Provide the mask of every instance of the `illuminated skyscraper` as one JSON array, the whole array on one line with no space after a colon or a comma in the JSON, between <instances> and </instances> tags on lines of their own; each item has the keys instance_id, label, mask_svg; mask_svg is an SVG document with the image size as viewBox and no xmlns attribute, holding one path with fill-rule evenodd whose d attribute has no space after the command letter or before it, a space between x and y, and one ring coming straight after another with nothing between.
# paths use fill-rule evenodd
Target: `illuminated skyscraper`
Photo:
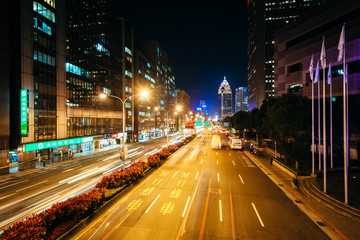
<instances>
[{"instance_id":1,"label":"illuminated skyscraper","mask_svg":"<svg viewBox=\"0 0 360 240\"><path fill-rule=\"evenodd\" d=\"M222 119L227 116L231 116L232 114L232 93L231 88L225 77L221 84L218 90L219 100L219 115L220 119Z\"/></svg>"},{"instance_id":2,"label":"illuminated skyscraper","mask_svg":"<svg viewBox=\"0 0 360 240\"><path fill-rule=\"evenodd\" d=\"M249 111L255 108L260 108L263 100L274 95L274 68L276 63L274 61L274 36L275 32L290 23L295 21L327 1L328 0L291 0L287 1L273 0L248 0L248 85L248 95L249 99L248 106Z\"/></svg>"},{"instance_id":3,"label":"illuminated skyscraper","mask_svg":"<svg viewBox=\"0 0 360 240\"><path fill-rule=\"evenodd\" d=\"M241 111L248 111L248 88L246 87L240 87L235 90L235 113Z\"/></svg>"}]
</instances>

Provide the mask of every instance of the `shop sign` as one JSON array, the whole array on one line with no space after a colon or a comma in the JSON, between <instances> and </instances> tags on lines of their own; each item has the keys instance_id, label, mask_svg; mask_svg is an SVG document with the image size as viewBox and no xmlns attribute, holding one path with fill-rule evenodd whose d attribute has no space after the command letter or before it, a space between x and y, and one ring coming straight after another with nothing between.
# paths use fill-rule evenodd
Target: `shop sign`
<instances>
[{"instance_id":1,"label":"shop sign","mask_svg":"<svg viewBox=\"0 0 360 240\"><path fill-rule=\"evenodd\" d=\"M118 136L117 132L116 134L112 134L111 137L112 138L117 138Z\"/></svg>"},{"instance_id":2,"label":"shop sign","mask_svg":"<svg viewBox=\"0 0 360 240\"><path fill-rule=\"evenodd\" d=\"M21 89L20 92L20 115L21 137L27 137L28 135L28 90L26 89Z\"/></svg>"},{"instance_id":3,"label":"shop sign","mask_svg":"<svg viewBox=\"0 0 360 240\"><path fill-rule=\"evenodd\" d=\"M90 137L86 137L69 139L65 139L53 141L44 142L36 143L24 144L24 152L34 151L39 150L53 148L63 146L71 145L76 144L89 142L93 142L93 138L92 136Z\"/></svg>"}]
</instances>

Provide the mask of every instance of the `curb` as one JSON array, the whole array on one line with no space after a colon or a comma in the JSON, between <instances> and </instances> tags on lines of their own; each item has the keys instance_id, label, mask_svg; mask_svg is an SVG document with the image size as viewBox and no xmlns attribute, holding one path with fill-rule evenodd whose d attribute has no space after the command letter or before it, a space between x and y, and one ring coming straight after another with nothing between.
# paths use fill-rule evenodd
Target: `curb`
<instances>
[{"instance_id":1,"label":"curb","mask_svg":"<svg viewBox=\"0 0 360 240\"><path fill-rule=\"evenodd\" d=\"M301 189L308 195L315 200L321 203L330 209L343 216L356 222L360 223L360 210L357 209L343 203L335 199L324 193L320 190L312 183L312 179L309 177L305 177L301 179Z\"/></svg>"}]
</instances>

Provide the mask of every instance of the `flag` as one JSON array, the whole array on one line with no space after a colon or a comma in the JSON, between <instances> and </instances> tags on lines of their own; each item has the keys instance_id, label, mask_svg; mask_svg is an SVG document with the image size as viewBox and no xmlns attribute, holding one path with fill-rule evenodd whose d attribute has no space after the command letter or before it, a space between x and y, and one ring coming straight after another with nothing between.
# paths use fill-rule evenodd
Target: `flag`
<instances>
[{"instance_id":1,"label":"flag","mask_svg":"<svg viewBox=\"0 0 360 240\"><path fill-rule=\"evenodd\" d=\"M314 83L317 83L319 80L319 61L318 59L316 70Z\"/></svg>"},{"instance_id":2,"label":"flag","mask_svg":"<svg viewBox=\"0 0 360 240\"><path fill-rule=\"evenodd\" d=\"M320 57L321 65L323 69L326 68L326 57L325 42L325 37L323 37L322 47L321 49L321 53Z\"/></svg>"},{"instance_id":3,"label":"flag","mask_svg":"<svg viewBox=\"0 0 360 240\"><path fill-rule=\"evenodd\" d=\"M345 73L345 83L348 83L348 64L346 64Z\"/></svg>"},{"instance_id":4,"label":"flag","mask_svg":"<svg viewBox=\"0 0 360 240\"><path fill-rule=\"evenodd\" d=\"M313 55L312 55L310 64L309 69L310 78L313 82Z\"/></svg>"},{"instance_id":5,"label":"flag","mask_svg":"<svg viewBox=\"0 0 360 240\"><path fill-rule=\"evenodd\" d=\"M341 61L343 59L345 40L345 23L342 27L342 29L338 45L339 54L338 57L338 61Z\"/></svg>"},{"instance_id":6,"label":"flag","mask_svg":"<svg viewBox=\"0 0 360 240\"><path fill-rule=\"evenodd\" d=\"M328 83L330 86L331 82L331 63L330 61L328 72Z\"/></svg>"}]
</instances>

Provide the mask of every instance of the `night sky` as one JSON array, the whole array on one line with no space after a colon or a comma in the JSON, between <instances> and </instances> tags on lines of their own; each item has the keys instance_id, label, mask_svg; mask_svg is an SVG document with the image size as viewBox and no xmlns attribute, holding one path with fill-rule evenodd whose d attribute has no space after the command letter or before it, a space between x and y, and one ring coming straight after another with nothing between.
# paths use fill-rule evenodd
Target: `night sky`
<instances>
[{"instance_id":1,"label":"night sky","mask_svg":"<svg viewBox=\"0 0 360 240\"><path fill-rule=\"evenodd\" d=\"M164 3L155 3L150 1L146 3L140 3L136 1L116 1L119 12L134 28L135 41L140 40L158 40L164 50L168 55L175 68L177 88L183 89L190 95L193 108L199 104L199 100L205 100L208 106L210 116L214 116L218 108L218 100L217 91L225 75L233 91L233 98L235 98L235 88L247 85L247 22L246 1L239 1L228 3L175 3L171 1Z\"/></svg>"}]
</instances>

